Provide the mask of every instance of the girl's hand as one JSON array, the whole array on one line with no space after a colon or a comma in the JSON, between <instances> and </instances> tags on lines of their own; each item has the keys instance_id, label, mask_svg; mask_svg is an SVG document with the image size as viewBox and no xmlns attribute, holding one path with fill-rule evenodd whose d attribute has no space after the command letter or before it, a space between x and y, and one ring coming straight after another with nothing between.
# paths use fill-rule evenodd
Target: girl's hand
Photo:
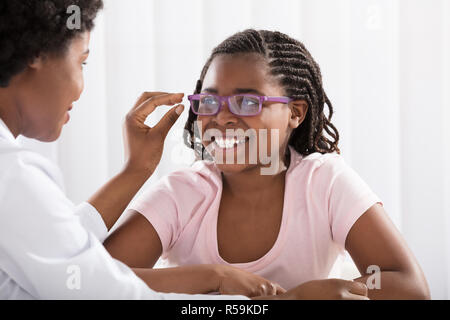
<instances>
[{"instance_id":1,"label":"girl's hand","mask_svg":"<svg viewBox=\"0 0 450 320\"><path fill-rule=\"evenodd\" d=\"M180 105L175 106L165 114L158 124L151 128L144 124L147 117L160 105L173 105L181 102L184 94L180 93L176 94L172 94L157 92L145 92L140 97L132 109L127 114L123 129L126 165L127 170L134 172L150 175L154 172L161 158L166 135L183 110L184 106Z\"/></svg>"},{"instance_id":2,"label":"girl's hand","mask_svg":"<svg viewBox=\"0 0 450 320\"><path fill-rule=\"evenodd\" d=\"M296 300L369 300L368 296L368 289L366 285L360 282L337 279L326 279L322 280L315 280L304 283L288 291L284 294L278 297L279 299Z\"/></svg>"},{"instance_id":3,"label":"girl's hand","mask_svg":"<svg viewBox=\"0 0 450 320\"><path fill-rule=\"evenodd\" d=\"M233 267L225 265L218 265L216 266L219 277L219 279L217 291L223 294L236 295L244 295L248 297L263 296L268 296L280 294L286 292L286 290L279 286L279 285L252 273Z\"/></svg>"}]
</instances>

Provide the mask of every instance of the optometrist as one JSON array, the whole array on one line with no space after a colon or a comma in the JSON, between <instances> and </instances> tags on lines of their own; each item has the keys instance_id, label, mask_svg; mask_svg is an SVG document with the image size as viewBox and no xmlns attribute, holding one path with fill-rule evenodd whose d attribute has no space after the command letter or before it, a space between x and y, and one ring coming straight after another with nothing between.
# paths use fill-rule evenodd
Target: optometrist
<instances>
[{"instance_id":1,"label":"optometrist","mask_svg":"<svg viewBox=\"0 0 450 320\"><path fill-rule=\"evenodd\" d=\"M88 56L88 48L93 18L102 5L101 0L81 1L39 0L29 1L3 0L0 4L0 90L0 299L248 299L242 296L164 294L153 291L125 265L109 255L102 244L108 232L127 206L129 202L155 169L161 158L165 136L184 108L181 103L183 94L144 92L126 116L124 127L126 159L123 169L86 202L76 206L65 196L59 184L59 170L50 162L40 155L22 148L16 138L21 135L45 142L55 141L59 137L64 124L69 121L69 113L74 101L78 100L83 90L82 68ZM84 22L78 31L65 30L65 23L58 24L56 16L65 10L65 2L82 6ZM144 125L145 118L160 105L175 105L153 128ZM39 23L44 26L42 30L35 27Z\"/></svg>"}]
</instances>

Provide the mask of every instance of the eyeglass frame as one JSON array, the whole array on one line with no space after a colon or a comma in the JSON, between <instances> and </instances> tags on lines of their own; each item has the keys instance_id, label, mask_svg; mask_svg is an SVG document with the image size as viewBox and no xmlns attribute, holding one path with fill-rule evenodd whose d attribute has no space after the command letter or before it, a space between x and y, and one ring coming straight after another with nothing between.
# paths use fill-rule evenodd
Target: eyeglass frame
<instances>
[{"instance_id":1,"label":"eyeglass frame","mask_svg":"<svg viewBox=\"0 0 450 320\"><path fill-rule=\"evenodd\" d=\"M192 112L197 115L204 116L213 116L218 114L221 110L223 106L223 102L226 101L229 106L230 104L230 98L238 96L242 96L256 98L259 100L259 105L258 112L254 114L249 115L245 115L237 114L230 109L229 107L229 111L233 114L237 116L244 117L248 117L255 116L261 113L262 107L263 102L277 102L287 104L293 101L293 99L288 97L278 96L280 97L268 96L262 96L250 94L237 94L229 96L221 96L213 94L199 94L189 95L188 98ZM202 96L211 96L217 98L219 102L219 106L217 111L212 114L204 114L196 112L193 107L193 100L201 97ZM195 101L200 101L200 99L199 99Z\"/></svg>"}]
</instances>

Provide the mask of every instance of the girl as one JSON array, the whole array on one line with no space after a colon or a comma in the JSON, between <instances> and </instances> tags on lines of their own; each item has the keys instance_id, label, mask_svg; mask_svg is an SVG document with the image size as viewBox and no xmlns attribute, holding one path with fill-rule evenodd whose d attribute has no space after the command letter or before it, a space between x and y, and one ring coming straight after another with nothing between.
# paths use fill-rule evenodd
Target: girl
<instances>
[{"instance_id":1,"label":"girl","mask_svg":"<svg viewBox=\"0 0 450 320\"><path fill-rule=\"evenodd\" d=\"M345 164L338 147L339 135L331 120L333 108L323 88L320 69L303 44L279 32L247 30L230 37L216 47L203 69L194 94L190 97L191 107L186 125L185 142L194 149L199 160L189 168L171 173L133 203L127 220L105 242L106 249L115 257L132 267L152 288L162 291L191 292L209 292L213 287L206 275L202 286L182 279L185 274L200 278L210 270L219 270L225 274L236 267L242 270L242 279L233 289L242 294L255 295L244 284L248 281L268 280L260 284L274 288L269 292L276 293L298 286L301 298L357 298L365 295L364 287L348 287L349 283L333 279L326 279L339 253L347 249L362 275L355 283L366 283L368 266L375 265L380 269L381 286L368 291L370 299L420 299L429 298L429 290L421 269L399 233L387 216L380 200L352 169ZM161 255L172 263L183 267L155 270L150 269ZM172 281L163 280L158 274L172 275ZM329 110L328 117L324 113L325 104ZM269 165L264 150L270 154ZM272 173L262 173L271 167ZM277 134L264 135L267 131Z\"/></svg>"}]
</instances>

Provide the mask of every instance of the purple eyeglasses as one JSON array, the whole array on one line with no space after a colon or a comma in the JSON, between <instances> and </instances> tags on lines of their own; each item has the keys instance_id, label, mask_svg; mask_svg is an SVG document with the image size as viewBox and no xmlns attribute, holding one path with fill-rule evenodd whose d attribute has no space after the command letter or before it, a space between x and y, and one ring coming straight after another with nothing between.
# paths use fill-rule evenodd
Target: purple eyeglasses
<instances>
[{"instance_id":1,"label":"purple eyeglasses","mask_svg":"<svg viewBox=\"0 0 450 320\"><path fill-rule=\"evenodd\" d=\"M191 109L195 115L210 116L218 114L223 106L223 101L227 102L231 113L238 116L254 116L260 114L262 107L262 103L266 101L284 103L286 104L294 100L287 97L275 97L261 96L249 94L240 94L228 96L220 96L212 94L197 94L188 96L188 98L191 104Z\"/></svg>"}]
</instances>

